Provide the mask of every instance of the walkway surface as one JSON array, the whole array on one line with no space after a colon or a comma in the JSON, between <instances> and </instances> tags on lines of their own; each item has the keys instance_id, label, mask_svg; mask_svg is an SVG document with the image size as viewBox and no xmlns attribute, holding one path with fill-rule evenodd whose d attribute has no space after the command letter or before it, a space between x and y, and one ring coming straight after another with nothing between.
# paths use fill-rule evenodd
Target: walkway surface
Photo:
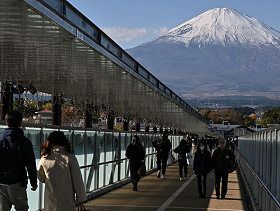
<instances>
[{"instance_id":1,"label":"walkway surface","mask_svg":"<svg viewBox=\"0 0 280 211\"><path fill-rule=\"evenodd\" d=\"M189 176L187 180L179 181L178 164L174 164L171 166L167 166L166 179L157 178L155 172L140 179L138 186L138 191L133 191L131 183L110 192L86 203L84 206L92 211L139 211L145 210L146 211L164 210L169 211L178 211L182 210L189 211L244 211L248 211L248 210L243 192L238 176L236 172L229 174L228 192L225 199L215 199L214 182L214 173L208 174L207 181L207 189L206 198L200 198L197 189L197 180L195 175L193 175L192 166L189 166Z\"/></svg>"}]
</instances>

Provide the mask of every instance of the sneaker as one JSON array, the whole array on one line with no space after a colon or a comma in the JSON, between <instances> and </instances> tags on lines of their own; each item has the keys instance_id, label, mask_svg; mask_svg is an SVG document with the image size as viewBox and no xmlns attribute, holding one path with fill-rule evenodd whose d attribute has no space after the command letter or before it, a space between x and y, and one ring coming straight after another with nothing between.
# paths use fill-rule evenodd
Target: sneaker
<instances>
[{"instance_id":1,"label":"sneaker","mask_svg":"<svg viewBox=\"0 0 280 211\"><path fill-rule=\"evenodd\" d=\"M157 178L160 178L160 175L161 173L159 169L157 173Z\"/></svg>"},{"instance_id":2,"label":"sneaker","mask_svg":"<svg viewBox=\"0 0 280 211\"><path fill-rule=\"evenodd\" d=\"M217 196L214 198L218 199L221 197Z\"/></svg>"},{"instance_id":3,"label":"sneaker","mask_svg":"<svg viewBox=\"0 0 280 211\"><path fill-rule=\"evenodd\" d=\"M182 178L180 178L180 181L182 181Z\"/></svg>"},{"instance_id":4,"label":"sneaker","mask_svg":"<svg viewBox=\"0 0 280 211\"><path fill-rule=\"evenodd\" d=\"M188 178L188 174L186 177L183 178L186 179Z\"/></svg>"},{"instance_id":5,"label":"sneaker","mask_svg":"<svg viewBox=\"0 0 280 211\"><path fill-rule=\"evenodd\" d=\"M225 196L223 195L222 194L221 199L225 199Z\"/></svg>"},{"instance_id":6,"label":"sneaker","mask_svg":"<svg viewBox=\"0 0 280 211\"><path fill-rule=\"evenodd\" d=\"M165 179L165 175L162 175L162 179Z\"/></svg>"}]
</instances>

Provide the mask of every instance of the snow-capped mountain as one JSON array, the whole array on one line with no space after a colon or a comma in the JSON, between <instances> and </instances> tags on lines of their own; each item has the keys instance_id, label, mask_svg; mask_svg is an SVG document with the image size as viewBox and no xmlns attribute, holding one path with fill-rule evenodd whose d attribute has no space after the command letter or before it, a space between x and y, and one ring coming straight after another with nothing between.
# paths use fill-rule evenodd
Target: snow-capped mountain
<instances>
[{"instance_id":1,"label":"snow-capped mountain","mask_svg":"<svg viewBox=\"0 0 280 211\"><path fill-rule=\"evenodd\" d=\"M146 68L168 86L183 97L207 97L231 95L262 96L279 99L280 89L279 83L280 75L280 33L262 22L238 11L233 9L223 8L214 8L172 29L167 33L141 45L126 51Z\"/></svg>"},{"instance_id":2,"label":"snow-capped mountain","mask_svg":"<svg viewBox=\"0 0 280 211\"><path fill-rule=\"evenodd\" d=\"M166 40L185 43L186 47L191 43L199 45L216 44L237 46L236 45L252 46L257 47L263 44L273 44L280 48L280 33L263 23L254 18L252 18L235 10L226 8L216 8L208 11L175 28L169 31L168 34L162 36L156 39L158 42Z\"/></svg>"}]
</instances>

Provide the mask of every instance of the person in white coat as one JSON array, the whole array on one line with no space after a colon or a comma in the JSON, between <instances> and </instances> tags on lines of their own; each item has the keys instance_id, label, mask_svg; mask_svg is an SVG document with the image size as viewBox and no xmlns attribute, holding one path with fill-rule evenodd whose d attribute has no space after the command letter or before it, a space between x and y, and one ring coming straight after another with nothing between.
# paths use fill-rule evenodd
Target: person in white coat
<instances>
[{"instance_id":1,"label":"person in white coat","mask_svg":"<svg viewBox=\"0 0 280 211\"><path fill-rule=\"evenodd\" d=\"M40 182L45 183L44 207L44 211L75 211L76 204L75 197L76 197L78 203L82 203L87 200L85 189L77 159L74 154L68 141L63 132L59 131L55 131L50 134L45 143L42 147L41 158L37 168L37 176Z\"/></svg>"}]
</instances>

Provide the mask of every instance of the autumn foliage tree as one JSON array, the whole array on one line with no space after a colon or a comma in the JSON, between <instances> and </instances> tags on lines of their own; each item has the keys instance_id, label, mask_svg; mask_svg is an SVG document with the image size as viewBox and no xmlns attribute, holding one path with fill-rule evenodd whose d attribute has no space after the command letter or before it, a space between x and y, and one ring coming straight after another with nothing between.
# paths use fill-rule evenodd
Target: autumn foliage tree
<instances>
[{"instance_id":1,"label":"autumn foliage tree","mask_svg":"<svg viewBox=\"0 0 280 211\"><path fill-rule=\"evenodd\" d=\"M200 110L199 113L206 119L210 121L211 119L214 124L221 124L224 122L222 121L227 121L231 124L237 124L242 125L243 123L243 118L241 113L233 109L203 109L205 110Z\"/></svg>"},{"instance_id":2,"label":"autumn foliage tree","mask_svg":"<svg viewBox=\"0 0 280 211\"><path fill-rule=\"evenodd\" d=\"M73 104L69 101L67 101L63 103L61 110L61 117L62 125L69 126L82 126L81 123L81 119L83 119L83 114L82 109L79 109L79 106Z\"/></svg>"}]
</instances>

